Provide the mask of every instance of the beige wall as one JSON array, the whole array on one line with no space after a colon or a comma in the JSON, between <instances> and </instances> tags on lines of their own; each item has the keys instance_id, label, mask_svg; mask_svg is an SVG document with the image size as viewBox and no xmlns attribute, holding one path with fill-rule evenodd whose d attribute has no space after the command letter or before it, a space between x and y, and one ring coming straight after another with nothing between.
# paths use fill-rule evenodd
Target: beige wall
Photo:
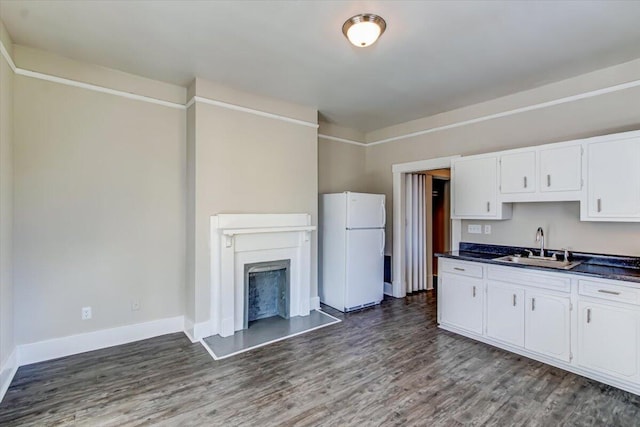
<instances>
[{"instance_id":1,"label":"beige wall","mask_svg":"<svg viewBox=\"0 0 640 427\"><path fill-rule=\"evenodd\" d=\"M348 191L364 192L367 191L367 183L365 173L365 147L334 141L319 137L318 140L318 192L321 194Z\"/></svg>"},{"instance_id":2,"label":"beige wall","mask_svg":"<svg viewBox=\"0 0 640 427\"><path fill-rule=\"evenodd\" d=\"M365 174L365 148L361 144L365 139L365 134L356 130L335 125L320 121L318 132L318 190L320 194L348 191L367 192L367 182ZM331 137L342 139L355 142L355 144L332 140Z\"/></svg>"},{"instance_id":3,"label":"beige wall","mask_svg":"<svg viewBox=\"0 0 640 427\"><path fill-rule=\"evenodd\" d=\"M207 321L209 312L208 216L226 212L308 212L317 225L318 157L317 128L225 108L198 103L185 111L28 77L15 77L15 159L15 226L16 335L20 344L184 314L192 321ZM249 94L198 79L190 88L181 88L74 61L25 47L17 47L17 66L177 103L185 102L187 93L312 123L317 121L317 110ZM317 262L312 263L312 296L317 296ZM91 305L94 319L81 321L80 309ZM313 260L318 256L315 234L312 242ZM131 311L131 302L140 301L140 311Z\"/></svg>"},{"instance_id":4,"label":"beige wall","mask_svg":"<svg viewBox=\"0 0 640 427\"><path fill-rule=\"evenodd\" d=\"M13 149L13 88L14 74L7 62L3 56L0 60L0 384L4 384L5 378L8 373L2 369L15 347L13 315L14 315L13 280L13 233L12 229L13 215L13 167L12 163ZM0 39L10 52L11 46L11 41L1 21L0 23Z\"/></svg>"},{"instance_id":5,"label":"beige wall","mask_svg":"<svg viewBox=\"0 0 640 427\"><path fill-rule=\"evenodd\" d=\"M195 295L195 322L208 321L210 308L209 251L208 247L210 216L219 213L311 213L313 225L317 225L318 165L317 128L311 127L244 112L197 102L195 106L195 146L188 149L194 151L194 174L195 193L193 198L195 219L194 230L194 270L188 277L193 277L187 286L192 288ZM198 96L213 98L219 94L224 94L224 101L230 103L315 123L317 115L315 110L228 89L197 79L195 91ZM317 296L317 240L315 232L312 238L312 285L310 297ZM192 312L186 315L191 318Z\"/></svg>"},{"instance_id":6,"label":"beige wall","mask_svg":"<svg viewBox=\"0 0 640 427\"><path fill-rule=\"evenodd\" d=\"M184 313L185 286L186 136L185 111L22 76L16 76L14 104L14 268L16 341L20 344L180 315ZM93 320L81 321L81 309L84 305L93 307ZM131 311L131 301L140 301L140 311Z\"/></svg>"},{"instance_id":7,"label":"beige wall","mask_svg":"<svg viewBox=\"0 0 640 427\"><path fill-rule=\"evenodd\" d=\"M391 166L394 164L460 154L467 155L540 144L629 130L640 129L640 88L629 89L491 120L373 146L366 148L366 175L368 191L386 193L388 202L387 249L392 247L392 179ZM465 235L466 240L503 241L508 237L510 242L526 245L531 239L531 224L537 216L548 218L559 215L555 228L562 224L566 230L589 230L588 234L580 237L575 243L559 236L558 243L570 245L576 250L596 250L603 252L640 255L640 248L630 242L640 233L640 224L591 224L583 226L579 224L579 215L549 203L534 208L517 206L512 220L491 222L494 230L492 237ZM405 134L430 127L444 125L526 105L546 101L637 79L640 74L640 60L566 81L459 110L378 131L367 135L367 140L371 141ZM622 237L622 242L612 239L613 235ZM517 215L526 215L522 221ZM470 222L463 221L464 228ZM555 233L550 230L550 237Z\"/></svg>"},{"instance_id":8,"label":"beige wall","mask_svg":"<svg viewBox=\"0 0 640 427\"><path fill-rule=\"evenodd\" d=\"M464 221L465 224L491 224L492 233L488 235L480 234L467 234L465 225L463 233L463 241L506 245L513 246L539 247L539 243L535 243L535 235L538 227L542 226L545 234L545 247L552 249L566 248L577 251L625 255L640 256L640 224L582 222L578 220L580 211L579 202L558 202L554 203L517 203L513 205L513 216L511 220L503 222L491 221Z\"/></svg>"}]
</instances>

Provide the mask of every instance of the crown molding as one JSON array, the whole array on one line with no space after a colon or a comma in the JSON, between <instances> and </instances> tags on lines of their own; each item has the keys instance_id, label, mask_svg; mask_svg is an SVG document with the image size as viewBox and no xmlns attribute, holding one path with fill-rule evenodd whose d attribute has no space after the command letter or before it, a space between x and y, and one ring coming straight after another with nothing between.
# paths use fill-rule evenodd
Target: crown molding
<instances>
[{"instance_id":1,"label":"crown molding","mask_svg":"<svg viewBox=\"0 0 640 427\"><path fill-rule=\"evenodd\" d=\"M340 142L350 144L366 147L368 145L367 144L353 140L351 140L343 138L336 137L324 134L318 134L318 139L323 139Z\"/></svg>"},{"instance_id":2,"label":"crown molding","mask_svg":"<svg viewBox=\"0 0 640 427\"><path fill-rule=\"evenodd\" d=\"M185 105L155 98L122 91L69 79L59 77L33 71L16 68L15 74L24 76L65 85L75 87L81 88L97 92L113 95L163 106L183 110L185 109Z\"/></svg>"},{"instance_id":3,"label":"crown molding","mask_svg":"<svg viewBox=\"0 0 640 427\"><path fill-rule=\"evenodd\" d=\"M134 100L150 103L180 110L186 110L196 102L202 103L232 110L239 111L268 118L318 129L319 125L317 123L309 122L242 106L212 99L196 96L192 97L186 104L176 103L155 98L114 89L92 84L38 72L27 70L17 67L2 42L0 40L0 53L5 59L15 74L23 76L42 80L112 95Z\"/></svg>"},{"instance_id":4,"label":"crown molding","mask_svg":"<svg viewBox=\"0 0 640 427\"><path fill-rule=\"evenodd\" d=\"M581 93L544 102L530 105L471 119L456 122L446 125L429 128L409 133L383 139L367 143L363 143L346 139L319 134L318 137L340 142L348 143L368 147L402 140L431 133L437 132L491 120L518 114L524 112L533 111L585 99L620 91L637 87L640 87L640 79L624 83L599 89Z\"/></svg>"},{"instance_id":5,"label":"crown molding","mask_svg":"<svg viewBox=\"0 0 640 427\"><path fill-rule=\"evenodd\" d=\"M289 117L263 111L237 105L225 102L197 96L193 96L185 106L185 108L188 108L196 102L242 112L253 114L259 116L278 120L313 128L317 129L319 126L317 123L309 122Z\"/></svg>"},{"instance_id":6,"label":"crown molding","mask_svg":"<svg viewBox=\"0 0 640 427\"><path fill-rule=\"evenodd\" d=\"M0 39L0 53L5 59L14 73L16 72L17 68L12 58L6 49L6 48Z\"/></svg>"},{"instance_id":7,"label":"crown molding","mask_svg":"<svg viewBox=\"0 0 640 427\"><path fill-rule=\"evenodd\" d=\"M366 144L368 146L373 146L432 133L495 119L509 116L525 112L537 110L580 100L624 90L640 86L640 80L633 81L604 88L590 91L553 100L535 104L506 111L457 122L450 124L426 129L380 140Z\"/></svg>"},{"instance_id":8,"label":"crown molding","mask_svg":"<svg viewBox=\"0 0 640 427\"><path fill-rule=\"evenodd\" d=\"M58 77L46 74L22 69L17 67L2 42L0 40L0 52L11 68L16 74L86 89L173 108L186 110L196 102L198 102L278 120L310 127L319 128L318 124L224 102L197 96L192 97L186 104L180 104L140 95ZM322 134L318 134L319 138L366 147L389 143L432 133L519 114L524 112L533 111L572 102L633 88L640 86L640 79L625 83L585 92L540 103L530 105L466 120L456 122L446 125L434 127L366 143Z\"/></svg>"}]
</instances>

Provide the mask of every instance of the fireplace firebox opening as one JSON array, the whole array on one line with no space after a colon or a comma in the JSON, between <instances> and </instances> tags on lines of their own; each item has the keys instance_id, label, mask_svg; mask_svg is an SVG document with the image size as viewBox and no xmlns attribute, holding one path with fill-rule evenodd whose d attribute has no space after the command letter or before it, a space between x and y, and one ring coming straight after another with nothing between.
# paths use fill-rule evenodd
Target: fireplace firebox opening
<instances>
[{"instance_id":1,"label":"fireplace firebox opening","mask_svg":"<svg viewBox=\"0 0 640 427\"><path fill-rule=\"evenodd\" d=\"M248 328L253 321L275 316L279 316L285 319L289 319L290 289L290 268L291 259L244 264L244 293L245 297L244 312L244 329Z\"/></svg>"}]
</instances>

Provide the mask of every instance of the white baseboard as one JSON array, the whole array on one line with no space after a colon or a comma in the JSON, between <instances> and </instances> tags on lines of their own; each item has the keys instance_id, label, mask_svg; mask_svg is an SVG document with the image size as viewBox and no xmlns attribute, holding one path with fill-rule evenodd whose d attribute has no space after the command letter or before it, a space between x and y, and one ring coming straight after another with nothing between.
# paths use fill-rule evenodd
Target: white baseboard
<instances>
[{"instance_id":1,"label":"white baseboard","mask_svg":"<svg viewBox=\"0 0 640 427\"><path fill-rule=\"evenodd\" d=\"M184 331L184 316L161 319L142 323L107 329L27 344L18 346L18 361L20 366L85 352L133 342L171 333Z\"/></svg>"},{"instance_id":2,"label":"white baseboard","mask_svg":"<svg viewBox=\"0 0 640 427\"><path fill-rule=\"evenodd\" d=\"M194 322L190 319L188 317L184 316L184 331L185 335L189 338L192 343L198 342L194 337Z\"/></svg>"},{"instance_id":3,"label":"white baseboard","mask_svg":"<svg viewBox=\"0 0 640 427\"><path fill-rule=\"evenodd\" d=\"M14 349L6 361L1 367L0 374L0 402L3 399L17 371L18 367L18 351L16 347Z\"/></svg>"},{"instance_id":4,"label":"white baseboard","mask_svg":"<svg viewBox=\"0 0 640 427\"><path fill-rule=\"evenodd\" d=\"M383 293L386 295L393 296L393 287L391 283L384 282L384 288Z\"/></svg>"},{"instance_id":5,"label":"white baseboard","mask_svg":"<svg viewBox=\"0 0 640 427\"><path fill-rule=\"evenodd\" d=\"M193 329L193 338L192 342L198 342L202 339L209 336L214 335L212 330L210 321L204 321L206 322L195 323Z\"/></svg>"},{"instance_id":6,"label":"white baseboard","mask_svg":"<svg viewBox=\"0 0 640 427\"><path fill-rule=\"evenodd\" d=\"M316 297L312 297L310 300L310 310L319 310L320 308L320 299L317 295Z\"/></svg>"}]
</instances>

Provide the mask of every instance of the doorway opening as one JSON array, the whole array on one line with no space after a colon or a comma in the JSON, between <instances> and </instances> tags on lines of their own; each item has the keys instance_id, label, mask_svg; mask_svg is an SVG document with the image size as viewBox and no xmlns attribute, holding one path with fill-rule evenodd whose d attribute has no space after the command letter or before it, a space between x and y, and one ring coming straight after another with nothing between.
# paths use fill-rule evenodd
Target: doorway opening
<instances>
[{"instance_id":1,"label":"doorway opening","mask_svg":"<svg viewBox=\"0 0 640 427\"><path fill-rule=\"evenodd\" d=\"M431 223L432 230L431 237L427 234L426 238L431 239L432 247L430 258L432 266L431 283L434 288L437 288L438 261L435 255L437 253L447 252L451 250L450 191L450 169L439 169L437 170L427 171L427 176L430 176L432 181L432 203L431 216L428 211L426 221Z\"/></svg>"},{"instance_id":2,"label":"doorway opening","mask_svg":"<svg viewBox=\"0 0 640 427\"><path fill-rule=\"evenodd\" d=\"M424 284L425 289L433 287L434 277L434 265L438 268L433 254L445 250L458 250L462 235L461 220L457 219L450 219L448 194L449 186L448 176L444 176L437 171L442 169L450 170L452 160L461 156L451 156L392 165L393 181L393 211L392 282L388 293L385 287L385 293L400 299L413 290L413 258L418 269L423 265L422 282L418 273L418 283ZM422 232L408 233L409 212L413 212L413 206L407 200L413 197L413 193L409 193L407 187L412 185L407 177L414 175L426 177L429 172L430 180L424 179L424 190L428 191L429 197L423 197L423 213L416 218L422 218L424 228ZM440 218L442 215L446 218L444 227L437 226L438 232L442 231L443 237L438 237L434 247L433 238L427 239L426 235L433 236L433 221L426 221L426 215L429 211L432 217ZM422 236L423 248L423 255L413 256L413 246L408 243L415 236ZM438 196L433 201L434 181ZM436 205L436 212L434 216L433 205ZM428 201L431 208L425 207ZM406 265L411 262L411 269ZM424 191L419 193L424 195Z\"/></svg>"},{"instance_id":3,"label":"doorway opening","mask_svg":"<svg viewBox=\"0 0 640 427\"><path fill-rule=\"evenodd\" d=\"M405 174L405 264L406 292L410 293L432 289L437 286L437 258L434 253L449 251L451 246L450 198L449 194L450 168L440 168Z\"/></svg>"}]
</instances>

